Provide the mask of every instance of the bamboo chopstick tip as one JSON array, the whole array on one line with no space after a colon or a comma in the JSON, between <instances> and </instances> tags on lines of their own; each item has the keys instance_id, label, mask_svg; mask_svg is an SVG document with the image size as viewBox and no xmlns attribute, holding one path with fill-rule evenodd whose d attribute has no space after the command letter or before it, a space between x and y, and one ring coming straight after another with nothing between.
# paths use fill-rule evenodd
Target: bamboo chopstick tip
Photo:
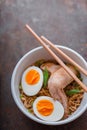
<instances>
[{"instance_id":1,"label":"bamboo chopstick tip","mask_svg":"<svg viewBox=\"0 0 87 130\"><path fill-rule=\"evenodd\" d=\"M41 38L45 38L42 34L41 37Z\"/></svg>"},{"instance_id":2,"label":"bamboo chopstick tip","mask_svg":"<svg viewBox=\"0 0 87 130\"><path fill-rule=\"evenodd\" d=\"M25 24L25 27L29 27L29 25L27 24Z\"/></svg>"},{"instance_id":3,"label":"bamboo chopstick tip","mask_svg":"<svg viewBox=\"0 0 87 130\"><path fill-rule=\"evenodd\" d=\"M28 30L33 30L31 28L27 23L25 26Z\"/></svg>"}]
</instances>

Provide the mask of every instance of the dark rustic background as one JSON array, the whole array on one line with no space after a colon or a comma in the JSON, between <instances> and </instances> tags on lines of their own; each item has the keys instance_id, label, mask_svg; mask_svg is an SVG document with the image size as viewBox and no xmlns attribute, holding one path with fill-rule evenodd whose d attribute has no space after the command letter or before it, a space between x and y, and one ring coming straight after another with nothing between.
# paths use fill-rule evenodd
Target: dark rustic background
<instances>
[{"instance_id":1,"label":"dark rustic background","mask_svg":"<svg viewBox=\"0 0 87 130\"><path fill-rule=\"evenodd\" d=\"M71 123L61 126L47 126L39 124L29 119L22 113L20 111L17 107L12 97L11 92L11 86L10 84L11 80L11 76L14 68L19 59L27 52L35 47L39 46L39 44L34 38L25 28L25 24L28 23L38 34L39 35L43 35L47 37L49 39L56 44L64 45L73 49L80 53L87 61L87 0L0 0L0 130L33 130L31 129L38 130L58 130L56 129L65 130L87 130L87 111L80 117L76 120Z\"/></svg>"}]
</instances>

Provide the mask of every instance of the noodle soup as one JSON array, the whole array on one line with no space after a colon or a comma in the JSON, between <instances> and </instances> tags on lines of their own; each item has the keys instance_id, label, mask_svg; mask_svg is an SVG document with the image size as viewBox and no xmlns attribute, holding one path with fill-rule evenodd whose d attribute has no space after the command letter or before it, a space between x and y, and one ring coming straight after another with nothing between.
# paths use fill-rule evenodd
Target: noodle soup
<instances>
[{"instance_id":1,"label":"noodle soup","mask_svg":"<svg viewBox=\"0 0 87 130\"><path fill-rule=\"evenodd\" d=\"M11 91L15 102L20 110L29 118L39 123L49 125L60 125L68 123L74 120L80 116L86 110L87 106L87 93L84 93L82 89L78 86L77 88L77 85L73 80L72 83L68 84L67 87L63 86L64 93L67 98L63 98L68 102L68 111L70 112L65 115L64 102L60 101L58 96L56 97L55 91L53 91L51 89L48 84L45 88L44 88L43 84L42 87L39 88L39 91L35 90L36 91L32 91L36 93L36 94L31 96L25 94L23 90L21 82L22 80L23 73L30 67L32 67L33 64L35 68L36 67L37 67L42 71L42 74L40 73L42 75L44 71L43 68L38 67L37 65L38 64L34 64L34 63L40 59L45 59L45 63L47 63L49 61L58 65L58 64L54 62L54 60L46 50L42 47L39 47L32 50L23 56L17 64L13 72L11 82ZM75 61L85 69L87 69L87 63L78 53L71 49L63 46L58 46L62 51L68 55ZM53 84L53 80L49 80L55 76L54 74L52 77L52 72L57 68L58 69L61 68L57 66L57 67L51 71L49 70L49 75L47 76L48 78L49 84ZM82 74L83 73L78 73L77 75L83 82L85 85L87 82L87 77ZM40 78L38 73L35 71L33 71L35 74L37 78L36 79L33 83L33 84L39 81ZM41 111L45 109L39 109L40 107L42 108L44 107L41 107L44 102L47 108L46 111L47 112ZM64 62L70 64L68 61L63 59L64 58L59 56ZM51 116L50 116L50 114L55 115L55 118ZM48 71L46 70L45 70L45 75ZM39 82L39 86L40 84L45 82ZM30 105L26 102L30 101ZM32 89L33 89L33 85L32 87L28 87ZM34 107L35 107L35 110L31 109ZM36 110L37 107L39 111L39 112ZM59 110L60 110L58 114L57 110ZM50 119L47 118L47 116L50 117ZM42 116L39 115L46 115L44 116L40 117ZM59 69L62 70L57 73L61 72L63 70ZM71 103L72 105L74 107L71 107ZM31 82L32 80L28 81ZM46 81L48 80L46 79L45 79ZM67 82L64 83L67 84ZM67 112L67 110L66 108L66 112ZM56 111L56 115L55 112L55 110ZM42 63L41 66L43 63L42 61ZM31 73L32 75L32 70ZM71 90L72 87L72 92ZM71 94L74 93L76 94ZM54 96L55 94L55 97L52 96ZM41 118L44 117L43 119ZM66 81L68 81L67 79ZM55 92L53 93L51 92ZM31 94L33 94L32 92ZM41 101L40 99L41 97ZM76 100L77 98L77 102ZM56 101L57 99L57 103ZM66 116L67 115L68 114L68 116ZM75 71L74 72L75 74ZM55 78L54 79L55 81ZM57 108L58 106L58 109ZM56 110L55 109L56 107ZM46 119L45 117L46 116Z\"/></svg>"},{"instance_id":2,"label":"noodle soup","mask_svg":"<svg viewBox=\"0 0 87 130\"><path fill-rule=\"evenodd\" d=\"M35 115L34 110L33 104L34 102L38 97L45 96L53 98L55 100L59 101L63 106L65 110L64 109L64 114L62 118L60 119L62 120L67 118L77 110L77 109L80 105L84 94L84 90L76 83L76 81L70 79L65 76L69 76L68 74L66 75L67 71L64 76L64 71L62 67L59 65L54 61L48 61L41 59L35 62L35 63L28 67L29 69L31 66L35 66L42 70L43 76L43 83L40 90L39 90L37 94L29 95L25 92L23 90L22 84L23 85L25 84L20 83L19 87L20 93L20 98L23 104L26 108L28 111L29 112L33 114L34 115ZM64 63L68 66L72 67L76 74L78 78L82 81L82 80L81 76L79 72L76 68L69 64ZM57 80L56 87L54 81L52 81L52 83L50 85L52 84L54 85L50 86L49 87L49 83L50 77L54 76L51 80L54 80L55 75L58 75L56 80ZM29 76L29 81L30 79L31 81L33 76L33 80L34 80L35 72L30 78ZM64 80L71 80L66 82L69 82L65 85L63 85ZM58 87L59 83L58 82L62 83L61 84L61 88L58 90L57 90L59 86ZM61 68L62 68L63 72L63 74L59 73L59 72ZM56 88L57 92L54 94L59 96L55 96L53 95ZM26 87L33 87L33 85L29 86ZM30 90L28 91L32 91L34 90ZM66 77L66 79L63 78ZM59 76L59 80L58 78ZM26 82L25 80L24 82ZM35 87L34 89L36 89Z\"/></svg>"}]
</instances>

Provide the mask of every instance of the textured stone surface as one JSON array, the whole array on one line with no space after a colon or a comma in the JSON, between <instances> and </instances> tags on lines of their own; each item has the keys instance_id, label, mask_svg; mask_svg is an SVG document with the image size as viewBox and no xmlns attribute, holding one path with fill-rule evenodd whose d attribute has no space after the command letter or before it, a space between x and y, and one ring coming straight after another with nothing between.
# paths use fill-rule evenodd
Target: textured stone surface
<instances>
[{"instance_id":1,"label":"textured stone surface","mask_svg":"<svg viewBox=\"0 0 87 130\"><path fill-rule=\"evenodd\" d=\"M80 53L87 61L87 0L33 0L0 0L0 129L3 130L33 130L31 129L38 130L42 130L46 129L53 130L59 129L62 130L78 130L87 130L87 111L79 118L71 123L61 126L47 126L36 123L24 116L17 107L12 97L11 92L11 84L10 86L11 76L14 68L19 59L27 52L35 47L40 46L40 45L34 38L25 28L25 24L28 23L38 34L39 35L43 35L47 37L49 39L56 44L64 45L73 49Z\"/></svg>"}]
</instances>

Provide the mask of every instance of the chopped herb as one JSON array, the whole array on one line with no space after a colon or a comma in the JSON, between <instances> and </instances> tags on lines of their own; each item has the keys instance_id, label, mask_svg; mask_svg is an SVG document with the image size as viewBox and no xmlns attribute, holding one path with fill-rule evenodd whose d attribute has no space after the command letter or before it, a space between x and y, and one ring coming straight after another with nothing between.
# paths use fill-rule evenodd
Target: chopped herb
<instances>
[{"instance_id":1,"label":"chopped herb","mask_svg":"<svg viewBox=\"0 0 87 130\"><path fill-rule=\"evenodd\" d=\"M43 79L44 77L43 83L44 87L46 87L48 82L49 76L50 76L48 71L45 67L45 70L43 72Z\"/></svg>"},{"instance_id":2,"label":"chopped herb","mask_svg":"<svg viewBox=\"0 0 87 130\"><path fill-rule=\"evenodd\" d=\"M76 94L82 92L78 89L74 89L66 91L66 94L69 96L74 95L72 94Z\"/></svg>"},{"instance_id":3,"label":"chopped herb","mask_svg":"<svg viewBox=\"0 0 87 130\"><path fill-rule=\"evenodd\" d=\"M42 59L37 61L33 64L36 66L40 67L45 61L46 60Z\"/></svg>"},{"instance_id":4,"label":"chopped herb","mask_svg":"<svg viewBox=\"0 0 87 130\"><path fill-rule=\"evenodd\" d=\"M32 113L32 110L30 109L28 109L28 112Z\"/></svg>"},{"instance_id":5,"label":"chopped herb","mask_svg":"<svg viewBox=\"0 0 87 130\"><path fill-rule=\"evenodd\" d=\"M33 106L33 102L35 101L32 101L31 104L31 106Z\"/></svg>"},{"instance_id":6,"label":"chopped herb","mask_svg":"<svg viewBox=\"0 0 87 130\"><path fill-rule=\"evenodd\" d=\"M20 98L23 98L23 96L24 95L20 94Z\"/></svg>"},{"instance_id":7,"label":"chopped herb","mask_svg":"<svg viewBox=\"0 0 87 130\"><path fill-rule=\"evenodd\" d=\"M81 82L82 80L82 78L80 73L78 71L77 77L78 77Z\"/></svg>"},{"instance_id":8,"label":"chopped herb","mask_svg":"<svg viewBox=\"0 0 87 130\"><path fill-rule=\"evenodd\" d=\"M20 89L22 89L22 85L20 83L19 88Z\"/></svg>"}]
</instances>

